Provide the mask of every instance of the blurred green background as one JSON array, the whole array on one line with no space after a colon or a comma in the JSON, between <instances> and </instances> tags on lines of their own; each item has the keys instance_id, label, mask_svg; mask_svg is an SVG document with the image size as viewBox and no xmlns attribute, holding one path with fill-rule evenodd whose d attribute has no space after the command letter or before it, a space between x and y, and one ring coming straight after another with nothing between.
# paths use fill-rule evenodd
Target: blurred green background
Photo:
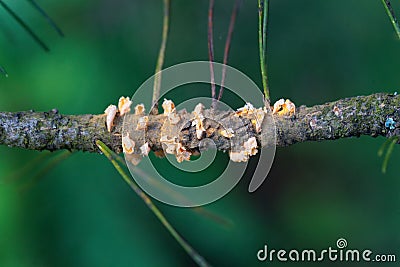
<instances>
[{"instance_id":1,"label":"blurred green background","mask_svg":"<svg viewBox=\"0 0 400 267\"><path fill-rule=\"evenodd\" d=\"M286 148L278 148L271 172L261 188L251 195L247 191L251 170L228 195L204 208L232 222L227 226L193 210L173 207L157 203L170 221L191 245L214 266L284 266L292 264L258 262L256 254L265 244L274 249L322 249L336 246L336 239L347 238L349 249L371 249L374 253L395 254L400 261L400 209L399 148L395 148L386 175L381 173L382 160L376 153L385 139L362 137L344 140L299 144ZM45 172L40 171L51 153L30 151L0 146L0 266L194 266L193 262L144 204L124 183L110 163L102 155L76 152ZM95 1L62 1L38 0L39 4L54 18L67 36L61 39L27 1L6 1L50 45L51 53L44 53L4 10L0 8L0 64L8 70L9 78L0 77L0 111L38 110L45 111L56 108L63 114L102 113L108 104L115 103L121 95L129 96L153 73L161 39L162 1L99 0ZM400 46L381 2L377 0L299 1L272 0L270 6L270 28L268 44L269 79L272 99L289 98L297 104L312 105L345 97L400 90ZM191 60L207 60L207 1L172 0L171 26L164 67ZM257 32L257 1L242 1L232 42L229 64L245 73L261 86L259 66ZM222 62L224 44L233 1L216 1L214 33L216 61ZM160 163L171 176L183 183L191 176L179 174L165 164ZM30 172L19 175L19 169L38 158ZM337 263L324 262L323 266L360 266L360 263ZM225 163L228 156L220 153L216 165ZM400 4L394 1L394 9L400 14ZM178 93L182 97L191 97L189 93ZM207 180L213 168L202 177ZM205 87L203 95L208 96L210 91ZM398 266L393 262L383 266Z\"/></svg>"}]
</instances>

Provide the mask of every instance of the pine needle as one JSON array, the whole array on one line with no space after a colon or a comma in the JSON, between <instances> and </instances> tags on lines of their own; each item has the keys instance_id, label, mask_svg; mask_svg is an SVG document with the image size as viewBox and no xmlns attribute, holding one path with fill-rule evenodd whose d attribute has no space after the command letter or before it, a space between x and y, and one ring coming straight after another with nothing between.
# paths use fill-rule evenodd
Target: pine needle
<instances>
[{"instance_id":1,"label":"pine needle","mask_svg":"<svg viewBox=\"0 0 400 267\"><path fill-rule=\"evenodd\" d=\"M265 99L268 103L270 101L270 97L268 85L267 66L266 52L267 50L267 37L268 21L269 15L268 17L269 7L269 0L258 0L259 27L258 35L259 43L260 64L264 94Z\"/></svg>"},{"instance_id":2,"label":"pine needle","mask_svg":"<svg viewBox=\"0 0 400 267\"><path fill-rule=\"evenodd\" d=\"M161 72L164 62L166 46L168 35L169 28L170 8L170 0L164 0L164 8L163 21L162 40L160 48L157 62L156 66L154 84L153 90L152 105L151 114L155 114L154 115L158 114L158 100L160 96L161 80Z\"/></svg>"},{"instance_id":3,"label":"pine needle","mask_svg":"<svg viewBox=\"0 0 400 267\"><path fill-rule=\"evenodd\" d=\"M382 0L382 2L385 8L387 15L388 15L394 29L396 33L398 38L400 39L400 27L396 17L393 9L389 0Z\"/></svg>"},{"instance_id":4,"label":"pine needle","mask_svg":"<svg viewBox=\"0 0 400 267\"><path fill-rule=\"evenodd\" d=\"M5 178L5 181L10 182L16 182L22 178L31 174L35 171L40 164L48 160L51 156L55 155L49 152L41 152L40 154L28 161L21 167L17 169L10 175Z\"/></svg>"},{"instance_id":5,"label":"pine needle","mask_svg":"<svg viewBox=\"0 0 400 267\"><path fill-rule=\"evenodd\" d=\"M1 73L6 77L8 77L8 74L6 70L1 66L0 67L0 73Z\"/></svg>"},{"instance_id":6,"label":"pine needle","mask_svg":"<svg viewBox=\"0 0 400 267\"><path fill-rule=\"evenodd\" d=\"M217 100L216 91L216 90L214 68L213 61L214 63L214 50L213 29L213 18L214 4L214 0L210 0L209 2L208 15L208 31L207 35L208 39L208 51L210 67L210 78L211 88L212 104L212 108L214 108L216 104L216 98Z\"/></svg>"},{"instance_id":7,"label":"pine needle","mask_svg":"<svg viewBox=\"0 0 400 267\"><path fill-rule=\"evenodd\" d=\"M179 234L168 221L158 208L154 205L150 198L134 183L122 168L118 161L122 160L117 158L120 157L111 150L102 142L97 139L96 143L98 147L101 151L111 162L115 168L124 180L131 188L145 203L148 207L155 215L174 238L182 247L195 262L200 266L210 266L203 257L188 244Z\"/></svg>"},{"instance_id":8,"label":"pine needle","mask_svg":"<svg viewBox=\"0 0 400 267\"><path fill-rule=\"evenodd\" d=\"M20 191L26 191L39 182L39 180L43 178L46 174L60 163L73 154L69 151L64 151L55 155L50 155L50 159L42 166L40 168L38 172L34 175L27 181L23 183L20 187Z\"/></svg>"},{"instance_id":9,"label":"pine needle","mask_svg":"<svg viewBox=\"0 0 400 267\"><path fill-rule=\"evenodd\" d=\"M28 34L44 51L49 52L50 50L46 44L36 35L33 31L17 14L7 5L1 0L0 1L0 5L5 9L8 14L14 18L17 22Z\"/></svg>"},{"instance_id":10,"label":"pine needle","mask_svg":"<svg viewBox=\"0 0 400 267\"><path fill-rule=\"evenodd\" d=\"M385 156L382 165L382 170L381 168L382 173L386 173L387 169L388 163L392 154L394 148L396 144L399 140L399 137L397 136L393 136L385 141L382 145L378 151L378 155L379 157L383 156L383 155L386 149L386 151ZM387 146L387 150L386 148Z\"/></svg>"},{"instance_id":11,"label":"pine needle","mask_svg":"<svg viewBox=\"0 0 400 267\"><path fill-rule=\"evenodd\" d=\"M32 0L28 0L32 5L47 21L50 26L62 37L64 37L64 33L62 31L58 26L53 20L40 6L36 1Z\"/></svg>"}]
</instances>

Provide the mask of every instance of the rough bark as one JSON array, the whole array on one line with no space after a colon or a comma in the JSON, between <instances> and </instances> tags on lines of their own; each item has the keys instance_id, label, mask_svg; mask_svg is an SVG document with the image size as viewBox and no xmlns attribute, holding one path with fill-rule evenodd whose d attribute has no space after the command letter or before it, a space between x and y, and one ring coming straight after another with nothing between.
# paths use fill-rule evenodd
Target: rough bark
<instances>
[{"instance_id":1,"label":"rough bark","mask_svg":"<svg viewBox=\"0 0 400 267\"><path fill-rule=\"evenodd\" d=\"M400 136L400 99L398 95L379 93L374 95L353 97L310 107L303 106L297 107L295 115L291 116L274 116L276 128L277 146L286 146L301 142L329 140L350 137L358 137L362 135L391 137L392 136ZM0 112L0 144L9 146L35 150L48 150L52 151L62 149L75 150L93 152L99 152L95 143L99 139L116 152L121 152L122 128L123 120L120 116L116 118L112 132L107 131L105 123L105 115L62 115L54 110L49 112L35 112L31 111L19 112ZM218 129L218 120L224 120L233 127L240 124L234 131L240 136L237 140L254 136L260 141L260 134L256 132L252 124L248 119L235 117L233 112L223 113L215 112L212 119L206 119L204 123L206 137L213 139L218 149L229 150L233 141L221 135ZM161 132L165 119L165 115L150 115L145 137L152 151L160 151L162 147L160 141ZM198 150L199 141L196 137L196 130L188 118L179 132L179 140L188 150ZM136 116L129 113L127 116Z\"/></svg>"}]
</instances>

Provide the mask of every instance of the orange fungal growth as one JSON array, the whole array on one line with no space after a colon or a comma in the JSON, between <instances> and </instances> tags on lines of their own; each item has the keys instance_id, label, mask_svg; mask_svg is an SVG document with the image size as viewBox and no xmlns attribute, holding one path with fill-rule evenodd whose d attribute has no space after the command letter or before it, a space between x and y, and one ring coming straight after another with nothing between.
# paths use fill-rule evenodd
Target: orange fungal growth
<instances>
[{"instance_id":1,"label":"orange fungal growth","mask_svg":"<svg viewBox=\"0 0 400 267\"><path fill-rule=\"evenodd\" d=\"M176 158L179 163L183 162L184 160L189 161L190 161L191 152L187 151L182 144L178 143L176 149Z\"/></svg>"},{"instance_id":2,"label":"orange fungal growth","mask_svg":"<svg viewBox=\"0 0 400 267\"><path fill-rule=\"evenodd\" d=\"M254 107L251 103L247 103L241 108L237 109L236 114L235 112L235 116L241 116L252 115L256 109Z\"/></svg>"},{"instance_id":3,"label":"orange fungal growth","mask_svg":"<svg viewBox=\"0 0 400 267\"><path fill-rule=\"evenodd\" d=\"M122 142L123 152L127 154L132 154L134 152L135 142L129 137L129 133L126 134L126 135L122 137Z\"/></svg>"},{"instance_id":4,"label":"orange fungal growth","mask_svg":"<svg viewBox=\"0 0 400 267\"><path fill-rule=\"evenodd\" d=\"M276 101L273 107L273 111L272 114L276 114L280 116L290 116L295 114L295 104L288 99L284 100L285 99L281 99L277 101Z\"/></svg>"},{"instance_id":5,"label":"orange fungal growth","mask_svg":"<svg viewBox=\"0 0 400 267\"><path fill-rule=\"evenodd\" d=\"M145 111L145 109L144 104L139 104L137 105L136 105L134 109L135 111L135 115L143 115Z\"/></svg>"},{"instance_id":6,"label":"orange fungal growth","mask_svg":"<svg viewBox=\"0 0 400 267\"><path fill-rule=\"evenodd\" d=\"M132 102L129 97L122 97L124 96L120 97L118 104L118 109L120 113L120 117L121 116L130 112L130 107L132 104Z\"/></svg>"},{"instance_id":7,"label":"orange fungal growth","mask_svg":"<svg viewBox=\"0 0 400 267\"><path fill-rule=\"evenodd\" d=\"M194 115L194 119L192 122L192 126L196 126L196 135L197 139L201 139L203 134L205 131L204 124L203 126L204 115L202 114L204 110L204 105L200 103L196 105L196 106L192 113Z\"/></svg>"},{"instance_id":8,"label":"orange fungal growth","mask_svg":"<svg viewBox=\"0 0 400 267\"><path fill-rule=\"evenodd\" d=\"M251 137L245 142L244 143L245 152L250 156L256 155L258 151L257 148L258 147L256 138L255 137Z\"/></svg>"},{"instance_id":9,"label":"orange fungal growth","mask_svg":"<svg viewBox=\"0 0 400 267\"><path fill-rule=\"evenodd\" d=\"M224 129L220 131L220 134L223 136L227 138L231 138L235 136L234 133L234 131L230 128L226 128L228 129Z\"/></svg>"},{"instance_id":10,"label":"orange fungal growth","mask_svg":"<svg viewBox=\"0 0 400 267\"><path fill-rule=\"evenodd\" d=\"M174 103L170 100L164 99L164 101L162 105L162 106L164 110L164 115L168 116L169 115L174 112L175 112L175 107Z\"/></svg>"}]
</instances>

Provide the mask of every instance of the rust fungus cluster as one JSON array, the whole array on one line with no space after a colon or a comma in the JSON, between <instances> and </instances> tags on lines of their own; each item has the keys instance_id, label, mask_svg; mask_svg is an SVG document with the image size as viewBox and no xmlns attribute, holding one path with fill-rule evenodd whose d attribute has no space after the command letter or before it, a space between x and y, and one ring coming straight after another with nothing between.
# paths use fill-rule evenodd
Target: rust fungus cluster
<instances>
[{"instance_id":1,"label":"rust fungus cluster","mask_svg":"<svg viewBox=\"0 0 400 267\"><path fill-rule=\"evenodd\" d=\"M134 115L129 116L129 122L124 122L125 131L122 135L122 147L127 159L134 164L138 164L143 156L147 156L155 142L162 145L164 153L175 155L177 162L189 161L192 154L198 152L192 147L182 141L181 130L192 127L194 136L190 137L197 142L205 138L215 134L229 140L231 145L228 149L230 158L233 162L247 162L250 157L258 153L259 141L256 137L262 130L262 124L266 115L271 113L280 116L291 116L295 114L295 105L288 99L279 99L270 110L266 108L255 108L251 103L247 103L232 114L229 115L230 120L242 121L247 121L251 122L250 130L245 130L245 133L241 132L236 126L226 127L220 127L224 124L213 117L213 112L206 110L203 104L199 103L190 114L184 110L177 112L174 102L165 98L162 104L163 112L157 119L158 123L162 124L158 133L158 140L154 141L148 140L147 132L149 125L149 116L145 116L145 108L143 104L136 105L134 109ZM108 131L111 132L114 125L113 123L116 116L123 116L131 111L132 101L127 97L121 97L118 104L118 108L114 105L109 105L105 111L106 117L106 126ZM207 119L215 120L219 126L211 127Z\"/></svg>"}]
</instances>

